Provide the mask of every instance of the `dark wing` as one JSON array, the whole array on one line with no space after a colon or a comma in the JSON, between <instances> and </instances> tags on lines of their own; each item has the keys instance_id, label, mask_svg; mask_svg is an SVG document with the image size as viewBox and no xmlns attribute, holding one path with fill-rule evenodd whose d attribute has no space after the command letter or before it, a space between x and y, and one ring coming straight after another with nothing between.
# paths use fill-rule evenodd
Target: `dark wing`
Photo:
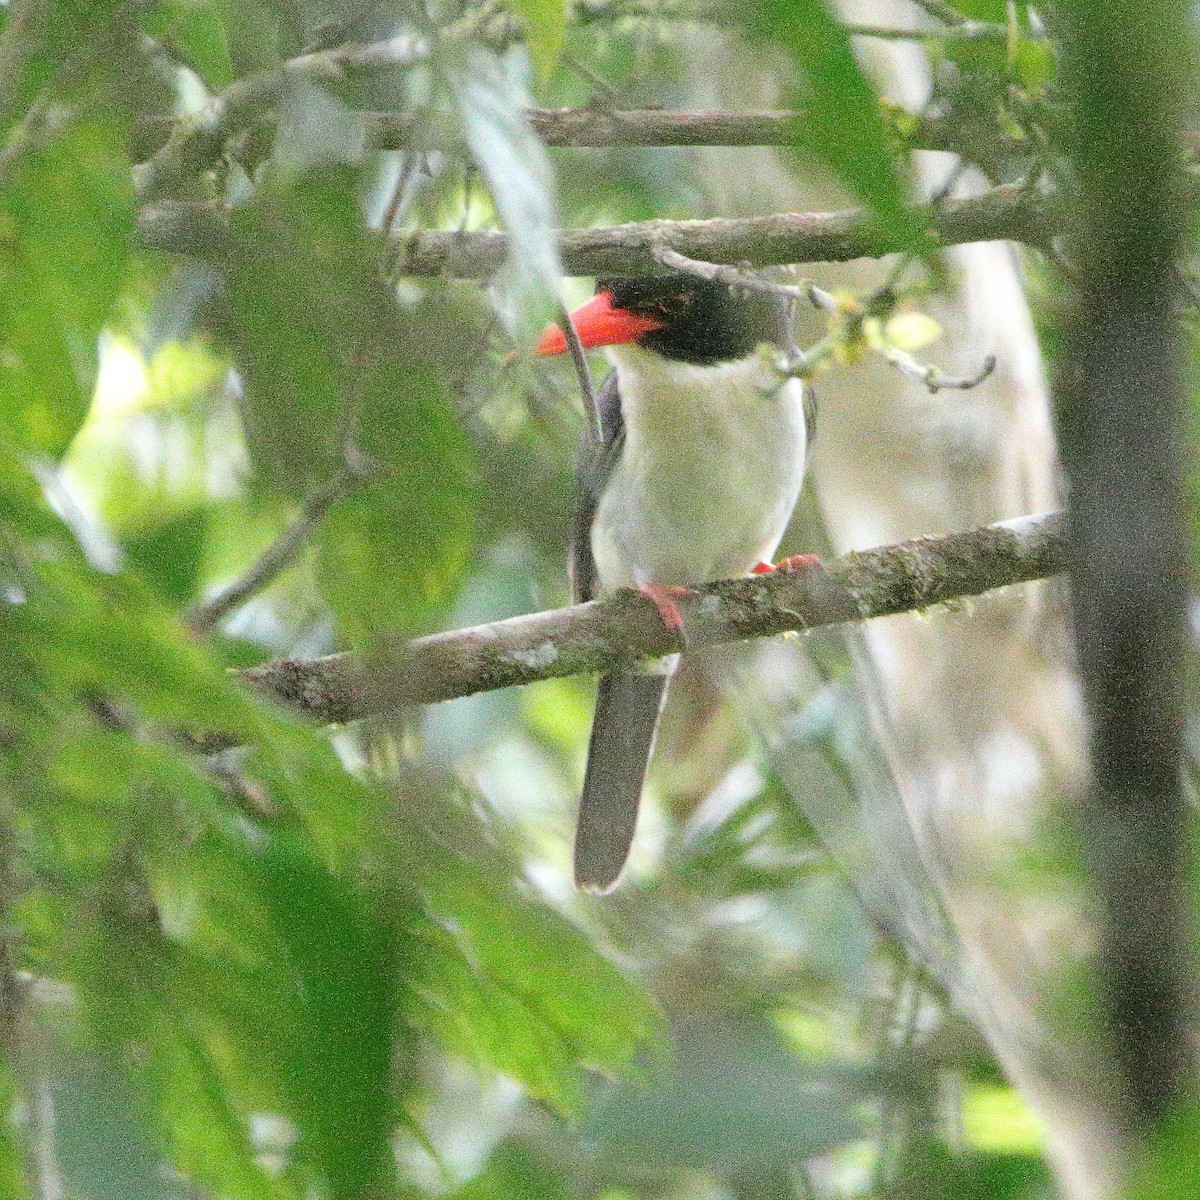
<instances>
[{"instance_id":1,"label":"dark wing","mask_svg":"<svg viewBox=\"0 0 1200 1200\"><path fill-rule=\"evenodd\" d=\"M585 437L576 471L574 512L569 549L569 569L574 601L578 604L593 598L597 588L596 569L592 554L591 538L592 526L600 498L619 459L624 443L624 427L616 371L612 369L597 394L597 406L601 429L601 440L598 445L591 436Z\"/></svg>"}]
</instances>

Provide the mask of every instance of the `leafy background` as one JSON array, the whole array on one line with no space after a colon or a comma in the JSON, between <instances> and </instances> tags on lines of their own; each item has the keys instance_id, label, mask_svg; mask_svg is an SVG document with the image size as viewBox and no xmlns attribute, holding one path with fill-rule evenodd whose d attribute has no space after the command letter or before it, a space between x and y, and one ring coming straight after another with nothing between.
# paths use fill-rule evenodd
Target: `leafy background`
<instances>
[{"instance_id":1,"label":"leafy background","mask_svg":"<svg viewBox=\"0 0 1200 1200\"><path fill-rule=\"evenodd\" d=\"M1079 955L1051 963L1048 1012L1013 986L1024 968L962 983L973 930L1006 904L1034 912L1051 945L1070 924L1083 874L1051 781L1034 782L1042 839L988 861L990 892L969 912L945 899L903 812L917 772L885 722L871 725L871 641L829 634L769 651L772 684L735 662L747 731L715 707L712 677L700 669L679 688L628 884L605 900L570 893L567 850L590 710L590 681L566 679L322 732L235 687L225 669L280 655L311 655L565 603L563 551L581 412L569 366L509 360L554 312L560 284L552 227L781 208L780 188L856 198L909 254L910 277L945 285L943 323L953 328L955 262L929 256L906 198L931 175L900 152L913 119L878 101L877 80L933 79L927 108L960 124L968 157L996 183L1056 169L1055 45L1026 5L960 0L958 11L1004 36L959 38L939 27L868 77L838 16L817 0L703 8L622 0L517 0L501 5L185 0L28 3L2 10L0 113L9 140L0 158L0 692L4 1097L0 1184L9 1195L104 1197L1049 1196L1047 1121L1067 1121L1030 1082L1049 1066L1028 1045L1078 1033ZM168 119L306 51L410 34L431 48L415 65L307 77L169 189L177 200L234 204L226 254L174 258L139 248L136 190ZM993 410L901 396L894 377L863 374L864 345L846 345L829 387L829 440L792 538L797 548L887 539L882 516L839 528L829 510L896 464L888 429L848 446L866 409L939 438L926 497L943 496ZM728 107L797 104L807 113L801 140L749 172L743 150L545 149L523 117L525 104L705 107L719 89ZM384 222L396 230L505 228L512 260L487 284L398 277L376 234ZM301 553L287 571L209 630L196 615L306 511L315 516ZM405 112L435 140L420 153L364 149L362 112ZM1052 324L1062 285L1041 259L1021 263L1038 317ZM1035 1038L979 1016L1016 997ZM946 529L1014 512L942 505ZM919 640L966 613L892 624ZM241 749L199 754L191 735L217 731ZM980 796L969 775L950 787L968 821ZM1033 428L1022 454L1052 462L1049 435ZM1070 731L1038 754L1072 760ZM981 601L985 629L1013 623ZM588 294L588 281L564 281L568 302ZM1005 765L1013 804L1031 802ZM968 329L952 352L978 357ZM924 15L897 2L899 27Z\"/></svg>"}]
</instances>

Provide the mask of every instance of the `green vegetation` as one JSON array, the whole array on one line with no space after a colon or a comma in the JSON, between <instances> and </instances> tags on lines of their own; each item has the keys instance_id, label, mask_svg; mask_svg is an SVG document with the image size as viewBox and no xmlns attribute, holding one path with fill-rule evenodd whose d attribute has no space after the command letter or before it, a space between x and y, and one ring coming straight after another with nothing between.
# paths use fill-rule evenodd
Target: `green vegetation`
<instances>
[{"instance_id":1,"label":"green vegetation","mask_svg":"<svg viewBox=\"0 0 1200 1200\"><path fill-rule=\"evenodd\" d=\"M1106 1061L1076 902L1089 877L1058 785L1001 773L1037 835L997 852L972 924L945 897L964 877L929 860L901 735L891 742L857 632L816 631L781 648L797 692L742 697L749 735L717 707L702 671L681 683L626 885L605 899L570 893L569 836L590 712L590 680L560 679L323 730L241 688L229 668L351 649L378 665L399 639L565 605L572 462L583 419L571 364L510 356L591 285L562 278L554 229L716 215L766 161L764 150L616 144L548 149L526 108L798 110L797 135L769 168L795 188L819 178L829 209L861 204L894 257L874 289L835 280L802 339L822 379L888 360L931 388L944 378L921 365L943 318L923 315L958 271L911 210L911 150L947 137L984 182L1064 196L1073 184L1072 103L1057 76L1072 30L1025 3L979 0L911 5L896 22L933 97L921 112L883 102L855 52L864 44L822 0L699 6L619 0L327 3L281 0L9 0L0 32L0 996L0 1197L541 1200L935 1196L1022 1200L1054 1194L1046 1131L1070 1133L1052 1098L1078 1065L1093 1134L1122 1083ZM1058 975L1042 962L974 976L976 939L998 894L1068 944ZM458 229L506 232L506 265L487 281L405 275L405 237ZM1195 1121L1186 1114L1138 1151L1171 1196L1194 1193ZM1072 262L1043 245L1035 254L1037 318L1048 329L1070 304ZM833 535L806 501L788 549L824 548ZM220 612L208 607L266 553L278 559ZM1007 516L947 501L947 530ZM943 454L968 458L984 437L961 424ZM963 769L962 805L999 802ZM985 695L962 723L993 732ZM1012 613L979 637L1022 638ZM1034 759L1078 753L1028 736ZM1183 30L1171 4L1138 18ZM382 135L378 113L406 118L405 134ZM863 469L822 462L821 482Z\"/></svg>"}]
</instances>

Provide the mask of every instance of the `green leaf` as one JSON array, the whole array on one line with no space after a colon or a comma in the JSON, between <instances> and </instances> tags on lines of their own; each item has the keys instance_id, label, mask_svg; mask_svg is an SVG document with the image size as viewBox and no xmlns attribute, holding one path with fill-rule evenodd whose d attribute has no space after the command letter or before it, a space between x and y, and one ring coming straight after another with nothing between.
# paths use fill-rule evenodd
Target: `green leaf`
<instances>
[{"instance_id":1,"label":"green leaf","mask_svg":"<svg viewBox=\"0 0 1200 1200\"><path fill-rule=\"evenodd\" d=\"M677 875L712 895L733 895L768 891L775 900L788 895L788 890L818 872L828 869L827 860L813 850L818 843L810 825L777 780L770 780L757 795L740 805L721 822L700 831L684 841L672 865Z\"/></svg>"},{"instance_id":2,"label":"green leaf","mask_svg":"<svg viewBox=\"0 0 1200 1200\"><path fill-rule=\"evenodd\" d=\"M804 114L798 146L822 159L873 211L902 247L918 250L925 244L921 228L910 212L902 176L893 153L878 99L856 62L847 33L822 0L755 0L745 9L747 26L752 35L788 51L804 76L797 101Z\"/></svg>"},{"instance_id":3,"label":"green leaf","mask_svg":"<svg viewBox=\"0 0 1200 1200\"><path fill-rule=\"evenodd\" d=\"M23 1200L26 1194L22 1148L13 1116L17 1111L21 1099L10 1066L6 1063L0 1063L0 1113L6 1114L0 1124L0 1200Z\"/></svg>"},{"instance_id":4,"label":"green leaf","mask_svg":"<svg viewBox=\"0 0 1200 1200\"><path fill-rule=\"evenodd\" d=\"M1159 1122L1152 1135L1137 1147L1129 1176L1128 1194L1132 1200L1161 1200L1166 1197L1185 1196L1195 1191L1194 1163L1196 1146L1200 1140L1200 1108L1193 1102L1182 1109L1171 1113Z\"/></svg>"},{"instance_id":5,"label":"green leaf","mask_svg":"<svg viewBox=\"0 0 1200 1200\"><path fill-rule=\"evenodd\" d=\"M396 1049L394 1031L403 1029L395 1011L400 943L390 922L381 920L364 891L322 869L296 840L270 835L260 861L260 880L272 924L294 975L299 1021L289 1034L281 1067L291 1109L301 1129L300 1151L314 1151L334 1200L355 1200L364 1195L383 1193L392 1174L390 1138L396 1121L391 1086L392 1060Z\"/></svg>"},{"instance_id":6,"label":"green leaf","mask_svg":"<svg viewBox=\"0 0 1200 1200\"><path fill-rule=\"evenodd\" d=\"M242 408L246 437L258 481L299 501L341 467L339 436L344 402L349 400L352 363L369 322L374 325L384 300L359 229L358 211L348 187L315 183L301 197L286 193L264 193L257 204L243 207L235 225L236 243L228 279L231 314L230 338L246 390Z\"/></svg>"},{"instance_id":7,"label":"green leaf","mask_svg":"<svg viewBox=\"0 0 1200 1200\"><path fill-rule=\"evenodd\" d=\"M545 1099L566 1114L578 1114L584 1101L582 1066L612 1074L630 1071L638 1050L661 1045L662 1015L642 987L598 953L585 936L565 919L508 883L514 873L511 864L480 861L442 851L427 853L419 882L433 926L424 929L425 965L418 990L428 1007L426 1020L453 1048L519 1079L534 1096Z\"/></svg>"},{"instance_id":8,"label":"green leaf","mask_svg":"<svg viewBox=\"0 0 1200 1200\"><path fill-rule=\"evenodd\" d=\"M28 451L60 455L85 417L96 370L97 339L120 286L133 232L133 197L119 130L97 121L75 123L46 145L20 154L0 197L0 431L6 439Z\"/></svg>"},{"instance_id":9,"label":"green leaf","mask_svg":"<svg viewBox=\"0 0 1200 1200\"><path fill-rule=\"evenodd\" d=\"M203 511L194 509L174 513L168 512L161 522L127 535L122 544L128 564L137 569L162 600L172 606L181 607L193 599L208 527L207 516Z\"/></svg>"},{"instance_id":10,"label":"green leaf","mask_svg":"<svg viewBox=\"0 0 1200 1200\"><path fill-rule=\"evenodd\" d=\"M123 870L134 869L133 879L114 873L97 888L91 905L81 905L71 916L82 928L73 934L69 974L79 993L94 1042L110 1055L120 1055L142 1111L152 1119L161 1143L178 1169L189 1178L239 1200L281 1200L295 1192L270 1177L256 1157L249 1124L251 1098L270 1112L284 1108L273 1062L264 1055L260 1065L251 1056L255 1031L286 1019L290 995L286 978L279 978L275 995L245 987L244 956L261 950L263 942L246 939L228 953L221 972L205 973L197 968L197 955L178 933L181 923L174 906L175 895L156 864L150 881L136 876L137 865L127 857ZM241 900L243 913L256 910L254 895L228 863L209 883L219 901ZM136 901L145 897L150 886L165 924L176 936L169 941ZM202 839L193 848L201 865L208 859Z\"/></svg>"},{"instance_id":11,"label":"green leaf","mask_svg":"<svg viewBox=\"0 0 1200 1200\"><path fill-rule=\"evenodd\" d=\"M952 7L960 13L964 18L1001 24L1005 23L1007 19L1007 7L1006 0L950 0ZM1018 6L1023 10L1028 6L1023 3Z\"/></svg>"},{"instance_id":12,"label":"green leaf","mask_svg":"<svg viewBox=\"0 0 1200 1200\"><path fill-rule=\"evenodd\" d=\"M29 108L50 83L67 91L80 82L79 59L79 48L96 44L96 38L106 38L105 49L110 57L105 62L94 60L86 64L94 75L101 74L111 61L118 61L124 48L114 37L114 15L121 6L121 0L40 0L36 10L28 15L22 13L6 58L6 104L2 114L3 124L0 135L6 142L13 125L27 114ZM77 70L68 70L73 61ZM6 18L10 6L5 5Z\"/></svg>"},{"instance_id":13,"label":"green leaf","mask_svg":"<svg viewBox=\"0 0 1200 1200\"><path fill-rule=\"evenodd\" d=\"M363 477L326 516L316 536L319 581L338 618L342 636L362 645L383 630L402 631L425 625L451 595L469 551L473 506L472 468L465 435L442 382L472 345L456 316L446 308L402 307L383 286L350 189L335 176L329 184L310 178L302 194L271 194L239 218L238 249L228 283L234 319L230 334L245 383L244 414L248 442L260 480L300 500L340 471L348 453L364 464Z\"/></svg>"},{"instance_id":14,"label":"green leaf","mask_svg":"<svg viewBox=\"0 0 1200 1200\"><path fill-rule=\"evenodd\" d=\"M163 0L144 20L146 30L196 73L210 91L221 91L229 85L234 77L228 36L223 18L223 5L217 0Z\"/></svg>"},{"instance_id":15,"label":"green leaf","mask_svg":"<svg viewBox=\"0 0 1200 1200\"><path fill-rule=\"evenodd\" d=\"M234 75L241 77L273 66L287 53L298 53L300 48L295 37L288 39L290 43L285 51L282 25L285 6L272 4L269 0L213 0L214 9L219 14L227 34L227 42Z\"/></svg>"},{"instance_id":16,"label":"green leaf","mask_svg":"<svg viewBox=\"0 0 1200 1200\"><path fill-rule=\"evenodd\" d=\"M541 1161L532 1149L520 1144L508 1143L499 1147L491 1156L484 1171L452 1193L452 1200L569 1200L573 1193L572 1180L563 1165L554 1161Z\"/></svg>"},{"instance_id":17,"label":"green leaf","mask_svg":"<svg viewBox=\"0 0 1200 1200\"><path fill-rule=\"evenodd\" d=\"M1054 46L1046 41L1023 37L1018 39L1012 57L1011 71L1026 92L1034 96L1041 96L1057 74L1057 58Z\"/></svg>"},{"instance_id":18,"label":"green leaf","mask_svg":"<svg viewBox=\"0 0 1200 1200\"><path fill-rule=\"evenodd\" d=\"M96 888L98 918L77 945L70 974L85 998L98 1037L133 1064L132 1078L161 1127L178 1167L224 1194L255 1198L319 1192L341 1200L387 1189L397 1098L407 1087L411 1035L396 1002L406 968L399 910L385 911L357 878L337 875L322 862L315 845L284 810L268 830L225 811L211 800L190 805L187 839L169 831L165 812L142 838L145 877L130 854ZM251 1114L278 1113L294 1125L296 1137L286 1154L288 1185L270 1182L251 1139ZM285 789L271 790L271 800L287 801Z\"/></svg>"},{"instance_id":19,"label":"green leaf","mask_svg":"<svg viewBox=\"0 0 1200 1200\"><path fill-rule=\"evenodd\" d=\"M0 597L0 633L7 659L0 681L0 724L6 735L0 789L14 800L23 876L37 884L21 902L22 953L43 975L73 985L101 1049L127 1070L153 1145L216 1194L258 1200L317 1193L339 1198L386 1190L396 1103L409 1086L412 1036L398 1000L409 966L400 927L415 924L398 902L386 908L363 882L362 863L373 855L376 797L344 771L331 747L249 699L175 624L132 570L116 576L95 573L32 486L23 486L10 450L0 455L0 517L37 547L22 564L20 604ZM146 1162L140 1123L126 1120L115 1096L107 1127L82 1089L77 1157L85 1174L123 1163L112 1186L138 1196ZM192 726L237 731L257 748L235 759L246 792L225 793L170 730ZM299 1131L283 1178L273 1179L259 1163L249 1118L258 1113L283 1114ZM274 813L269 830L247 815L257 796Z\"/></svg>"},{"instance_id":20,"label":"green leaf","mask_svg":"<svg viewBox=\"0 0 1200 1200\"><path fill-rule=\"evenodd\" d=\"M519 284L533 296L539 291L544 295L556 295L561 269L557 251L557 211L554 195L554 178L546 149L533 132L524 113L528 100L495 55L473 46L463 55L447 56L442 68L460 113L469 150L488 185L510 242L510 268Z\"/></svg>"},{"instance_id":21,"label":"green leaf","mask_svg":"<svg viewBox=\"0 0 1200 1200\"><path fill-rule=\"evenodd\" d=\"M545 80L552 74L558 63L566 37L568 18L568 6L565 0L506 0L507 6L524 21L527 45L534 68L539 79Z\"/></svg>"},{"instance_id":22,"label":"green leaf","mask_svg":"<svg viewBox=\"0 0 1200 1200\"><path fill-rule=\"evenodd\" d=\"M935 319L924 313L918 312L904 312L889 318L883 326L882 337L888 344L909 352L924 348L941 337L943 331L941 326Z\"/></svg>"},{"instance_id":23,"label":"green leaf","mask_svg":"<svg viewBox=\"0 0 1200 1200\"><path fill-rule=\"evenodd\" d=\"M384 469L371 481L361 485L326 517L318 537L317 573L323 594L338 615L342 634L358 645L370 644L380 632L427 628L448 605L470 554L475 492L470 451L461 424L451 408L438 375L403 352L392 363L377 362L364 370L359 449ZM419 308L408 314L417 324L430 319Z\"/></svg>"}]
</instances>

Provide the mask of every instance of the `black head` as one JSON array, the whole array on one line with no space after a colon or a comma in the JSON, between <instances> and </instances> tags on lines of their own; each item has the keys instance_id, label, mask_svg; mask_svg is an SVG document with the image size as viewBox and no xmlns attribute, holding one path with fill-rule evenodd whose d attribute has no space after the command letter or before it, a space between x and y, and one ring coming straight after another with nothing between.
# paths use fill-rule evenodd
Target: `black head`
<instances>
[{"instance_id":1,"label":"black head","mask_svg":"<svg viewBox=\"0 0 1200 1200\"><path fill-rule=\"evenodd\" d=\"M785 319L783 304L760 293L735 292L723 284L680 273L662 276L598 279L596 291L611 293L613 307L662 322L661 327L639 335L636 343L669 359L697 365L710 365L742 358L762 342L780 343L784 337Z\"/></svg>"}]
</instances>

